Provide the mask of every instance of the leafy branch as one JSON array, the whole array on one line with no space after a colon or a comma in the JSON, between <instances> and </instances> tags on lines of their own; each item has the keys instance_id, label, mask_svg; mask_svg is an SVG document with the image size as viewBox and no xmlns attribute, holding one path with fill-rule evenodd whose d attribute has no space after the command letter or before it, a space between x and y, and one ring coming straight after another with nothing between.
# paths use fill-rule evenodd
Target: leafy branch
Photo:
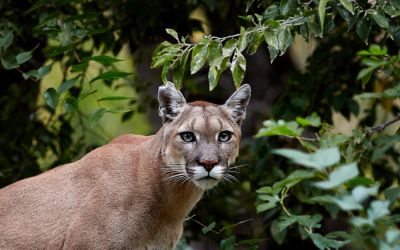
<instances>
[{"instance_id":1,"label":"leafy branch","mask_svg":"<svg viewBox=\"0 0 400 250\"><path fill-rule=\"evenodd\" d=\"M397 116L391 120L374 127L373 126L370 130L370 134L376 133L382 131L387 127L399 121L400 121L400 114L397 114Z\"/></svg>"},{"instance_id":2,"label":"leafy branch","mask_svg":"<svg viewBox=\"0 0 400 250\"><path fill-rule=\"evenodd\" d=\"M163 67L162 74L162 79L164 83L168 81L169 72L172 72L172 79L177 88L181 87L186 72L189 55L191 55L190 68L190 74L195 74L208 62L209 69L208 73L209 89L213 90L217 85L221 75L226 69L230 68L235 86L239 87L243 81L246 70L246 60L243 53L253 54L263 42L267 43L271 64L278 55L283 55L291 45L295 34L299 34L307 41L312 37L322 37L327 30L326 26L333 25L335 16L339 15L349 24L349 30L354 28L361 39L367 41L371 25L369 18L373 19L377 25L386 31L388 36L399 42L399 37L396 32L400 32L391 28L392 22L385 15L394 15L392 8L397 8L396 4L386 5L376 4L367 9L361 8L356 2L347 0L338 0L332 1L320 0L317 6L312 4L313 0L307 3L299 3L291 1L283 1L280 6L272 4L261 14L248 15L240 17L251 25L247 28L241 27L240 33L219 37L211 35L205 36L196 44L186 43L187 37L179 37L178 33L171 29L165 30L178 42L174 44L167 42L161 43L155 51L153 57L152 68ZM381 12L378 7L382 8L386 13Z\"/></svg>"}]
</instances>

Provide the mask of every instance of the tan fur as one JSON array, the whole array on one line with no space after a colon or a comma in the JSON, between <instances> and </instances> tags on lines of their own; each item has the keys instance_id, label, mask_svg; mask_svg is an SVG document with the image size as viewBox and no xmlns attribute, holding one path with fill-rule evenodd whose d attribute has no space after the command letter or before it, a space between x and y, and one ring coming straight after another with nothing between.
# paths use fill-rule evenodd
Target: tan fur
<instances>
[{"instance_id":1,"label":"tan fur","mask_svg":"<svg viewBox=\"0 0 400 250\"><path fill-rule=\"evenodd\" d=\"M218 147L227 163L237 157L240 135L240 129L230 117L225 107L202 103L199 105L182 104L182 109L176 119L166 123L154 136L124 135L116 138L106 145L95 149L78 161L55 168L40 175L19 181L0 190L0 249L173 249L182 234L183 221L204 193L198 182L208 187L216 184L216 182L190 180L188 176L183 182L176 182L168 179L173 167L168 168L168 164L184 163L188 165L188 152L204 154L216 153L210 150L218 144L210 144L220 130L228 129L234 131L232 142ZM182 142L178 133L189 129L199 136L199 147L191 149L192 146ZM186 171L191 166L187 165L182 171ZM201 143L205 140L204 149Z\"/></svg>"}]
</instances>

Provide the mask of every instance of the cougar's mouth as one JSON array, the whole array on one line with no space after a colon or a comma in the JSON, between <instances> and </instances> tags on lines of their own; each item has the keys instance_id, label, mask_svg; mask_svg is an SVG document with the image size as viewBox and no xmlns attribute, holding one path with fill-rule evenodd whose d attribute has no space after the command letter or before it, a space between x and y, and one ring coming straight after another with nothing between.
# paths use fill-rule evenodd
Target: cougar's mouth
<instances>
[{"instance_id":1,"label":"cougar's mouth","mask_svg":"<svg viewBox=\"0 0 400 250\"><path fill-rule=\"evenodd\" d=\"M200 188L204 190L209 189L217 185L219 181L225 179L227 172L227 168L222 165L218 165L213 167L209 172L202 166L195 164L190 164L169 164L164 166L163 170L166 175L165 180L172 182L184 184L183 183L190 181Z\"/></svg>"},{"instance_id":2,"label":"cougar's mouth","mask_svg":"<svg viewBox=\"0 0 400 250\"><path fill-rule=\"evenodd\" d=\"M218 165L209 171L208 171L202 166L196 165L187 170L193 182L198 186L203 189L209 189L213 187L222 179L224 170L225 168L222 166Z\"/></svg>"},{"instance_id":3,"label":"cougar's mouth","mask_svg":"<svg viewBox=\"0 0 400 250\"><path fill-rule=\"evenodd\" d=\"M196 179L197 181L204 180L212 180L210 179L214 180L218 180L219 179L209 176L204 176L206 177L202 177L198 179Z\"/></svg>"}]
</instances>

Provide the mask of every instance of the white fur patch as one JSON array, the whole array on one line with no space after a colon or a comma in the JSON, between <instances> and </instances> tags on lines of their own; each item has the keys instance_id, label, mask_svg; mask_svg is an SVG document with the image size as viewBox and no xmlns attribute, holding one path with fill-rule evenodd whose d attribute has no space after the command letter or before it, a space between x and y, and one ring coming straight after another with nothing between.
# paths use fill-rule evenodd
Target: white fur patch
<instances>
[{"instance_id":1,"label":"white fur patch","mask_svg":"<svg viewBox=\"0 0 400 250\"><path fill-rule=\"evenodd\" d=\"M194 172L193 175L193 180L196 185L203 189L209 189L215 186L218 182L223 176L225 167L218 165L217 166L213 167L211 171L209 172L202 166L197 166L192 168ZM208 177L208 176L213 178L205 178Z\"/></svg>"}]
</instances>

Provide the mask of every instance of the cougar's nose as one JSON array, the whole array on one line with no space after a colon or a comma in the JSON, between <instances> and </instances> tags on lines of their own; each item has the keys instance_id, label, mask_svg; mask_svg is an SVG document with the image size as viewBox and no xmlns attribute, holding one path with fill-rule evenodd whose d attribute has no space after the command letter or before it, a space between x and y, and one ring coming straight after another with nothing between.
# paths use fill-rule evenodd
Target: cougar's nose
<instances>
[{"instance_id":1,"label":"cougar's nose","mask_svg":"<svg viewBox=\"0 0 400 250\"><path fill-rule=\"evenodd\" d=\"M219 161L217 160L199 160L199 165L203 166L207 171L211 171L213 167L219 163Z\"/></svg>"}]
</instances>

